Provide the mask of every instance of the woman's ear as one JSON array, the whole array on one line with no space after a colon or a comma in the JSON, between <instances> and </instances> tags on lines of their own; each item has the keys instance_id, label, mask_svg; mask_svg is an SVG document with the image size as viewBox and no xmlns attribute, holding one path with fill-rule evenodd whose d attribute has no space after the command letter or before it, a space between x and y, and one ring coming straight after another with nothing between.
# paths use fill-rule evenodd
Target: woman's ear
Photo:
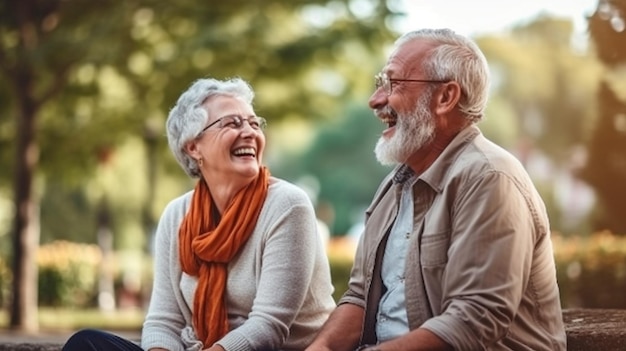
<instances>
[{"instance_id":1,"label":"woman's ear","mask_svg":"<svg viewBox=\"0 0 626 351\"><path fill-rule=\"evenodd\" d=\"M195 140L190 140L192 141L187 142L184 147L184 151L191 157L196 160L202 157L201 156L201 155L197 144Z\"/></svg>"},{"instance_id":2,"label":"woman's ear","mask_svg":"<svg viewBox=\"0 0 626 351\"><path fill-rule=\"evenodd\" d=\"M435 110L436 114L444 114L448 113L454 109L457 105L462 95L462 91L459 84L455 81L449 81L451 82L444 83L437 96L437 104Z\"/></svg>"}]
</instances>

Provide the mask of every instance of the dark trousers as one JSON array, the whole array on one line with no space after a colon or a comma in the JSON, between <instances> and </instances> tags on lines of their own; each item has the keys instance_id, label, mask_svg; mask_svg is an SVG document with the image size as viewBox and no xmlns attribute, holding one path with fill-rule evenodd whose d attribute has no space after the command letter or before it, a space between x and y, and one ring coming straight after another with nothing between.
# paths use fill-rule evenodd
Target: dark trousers
<instances>
[{"instance_id":1,"label":"dark trousers","mask_svg":"<svg viewBox=\"0 0 626 351\"><path fill-rule=\"evenodd\" d=\"M103 331L91 329L85 329L77 332L70 337L62 348L62 351L143 351L141 347L136 343L113 334Z\"/></svg>"}]
</instances>

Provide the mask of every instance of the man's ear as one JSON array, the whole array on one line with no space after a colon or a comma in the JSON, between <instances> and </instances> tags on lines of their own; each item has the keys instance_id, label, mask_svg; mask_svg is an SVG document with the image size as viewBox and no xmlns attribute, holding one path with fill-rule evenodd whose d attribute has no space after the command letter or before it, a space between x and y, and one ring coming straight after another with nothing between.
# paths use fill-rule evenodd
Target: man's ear
<instances>
[{"instance_id":1,"label":"man's ear","mask_svg":"<svg viewBox=\"0 0 626 351\"><path fill-rule=\"evenodd\" d=\"M437 103L435 111L438 114L444 114L448 113L454 109L457 105L461 97L462 93L460 86L456 81L451 81L447 83L443 83L441 88L437 90L439 90L437 97Z\"/></svg>"}]
</instances>

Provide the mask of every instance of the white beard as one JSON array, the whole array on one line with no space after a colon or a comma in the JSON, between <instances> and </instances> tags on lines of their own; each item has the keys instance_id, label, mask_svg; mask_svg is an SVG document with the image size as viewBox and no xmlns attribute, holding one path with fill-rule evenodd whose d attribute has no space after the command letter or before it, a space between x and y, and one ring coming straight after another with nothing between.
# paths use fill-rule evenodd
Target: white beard
<instances>
[{"instance_id":1,"label":"white beard","mask_svg":"<svg viewBox=\"0 0 626 351\"><path fill-rule=\"evenodd\" d=\"M390 139L385 139L382 135L378 140L375 148L375 152L378 162L384 165L393 165L403 163L414 153L432 141L435 134L435 123L431 112L428 106L432 96L432 92L428 91L419 98L414 109L413 113L405 115L398 115L395 133Z\"/></svg>"}]
</instances>

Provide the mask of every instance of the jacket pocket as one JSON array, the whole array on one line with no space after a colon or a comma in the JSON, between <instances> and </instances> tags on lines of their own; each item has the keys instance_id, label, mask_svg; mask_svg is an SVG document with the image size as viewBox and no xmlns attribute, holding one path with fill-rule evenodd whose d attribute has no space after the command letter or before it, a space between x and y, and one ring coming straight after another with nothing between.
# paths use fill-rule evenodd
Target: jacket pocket
<instances>
[{"instance_id":1,"label":"jacket pocket","mask_svg":"<svg viewBox=\"0 0 626 351\"><path fill-rule=\"evenodd\" d=\"M448 259L448 254L450 231L446 231L446 232L430 234L428 233L424 233L421 239L420 248L420 261L423 267L430 267L443 265L447 263Z\"/></svg>"}]
</instances>

